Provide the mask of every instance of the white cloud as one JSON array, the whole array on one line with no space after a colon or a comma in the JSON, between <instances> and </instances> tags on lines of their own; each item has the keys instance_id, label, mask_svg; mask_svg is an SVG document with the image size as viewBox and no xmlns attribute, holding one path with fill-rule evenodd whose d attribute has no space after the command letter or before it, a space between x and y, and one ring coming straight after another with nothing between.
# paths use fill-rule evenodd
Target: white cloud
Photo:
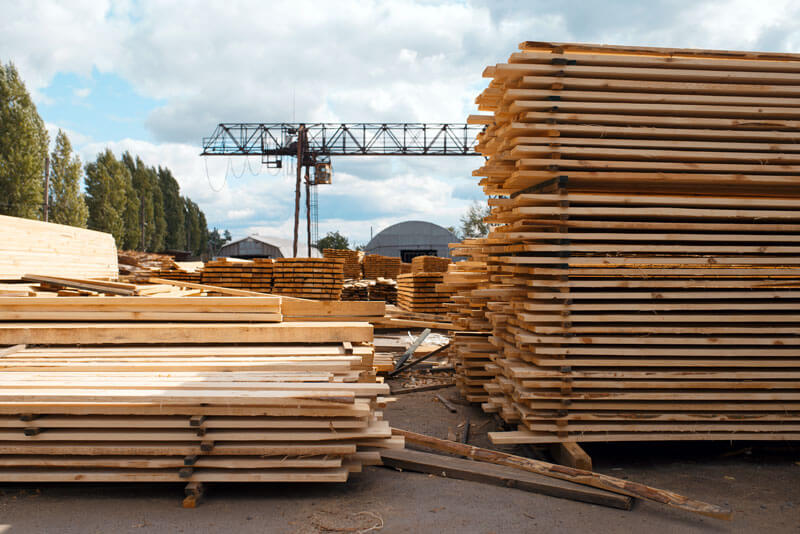
<instances>
[{"instance_id":1,"label":"white cloud","mask_svg":"<svg viewBox=\"0 0 800 534\"><path fill-rule=\"evenodd\" d=\"M523 40L574 41L666 46L800 51L800 3L785 0L757 3L746 0L669 0L647 2L564 0L555 3L542 0L473 1L349 0L318 2L310 0L233 0L204 3L202 9L188 10L183 2L78 0L67 3L54 0L0 0L0 61L14 60L38 104L46 101L42 92L59 72L89 76L94 69L126 79L140 95L163 102L142 119L156 141L126 140L110 143L71 129L68 133L85 162L109 145L117 155L128 149L150 165L170 167L185 193L201 205L212 225L231 229L238 238L249 232L290 236L293 228L294 180L291 169L254 176L259 160L199 158L200 142L220 122L253 121L339 121L460 122L475 110L474 98L487 82L480 77L485 66L504 61ZM320 234L337 229L361 243L385 226L412 217L446 225L455 224L477 190L470 172L481 160L457 158L334 159L334 184L320 187ZM80 87L73 94L89 103L95 95ZM47 124L53 138L59 125ZM123 101L118 116L126 116Z\"/></svg>"}]
</instances>

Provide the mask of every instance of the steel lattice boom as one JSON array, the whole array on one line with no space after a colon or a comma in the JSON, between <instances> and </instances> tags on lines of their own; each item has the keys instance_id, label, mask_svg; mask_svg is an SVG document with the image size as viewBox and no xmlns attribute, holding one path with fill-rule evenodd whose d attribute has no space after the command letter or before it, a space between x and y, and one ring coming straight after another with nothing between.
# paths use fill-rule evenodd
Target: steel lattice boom
<instances>
[{"instance_id":1,"label":"steel lattice boom","mask_svg":"<svg viewBox=\"0 0 800 534\"><path fill-rule=\"evenodd\" d=\"M359 155L404 155L433 156L478 155L475 151L476 137L483 127L479 125L440 123L223 123L218 125L211 137L203 138L203 156L228 155L296 156L298 131L302 125L305 129L307 142L306 156L312 158Z\"/></svg>"}]
</instances>

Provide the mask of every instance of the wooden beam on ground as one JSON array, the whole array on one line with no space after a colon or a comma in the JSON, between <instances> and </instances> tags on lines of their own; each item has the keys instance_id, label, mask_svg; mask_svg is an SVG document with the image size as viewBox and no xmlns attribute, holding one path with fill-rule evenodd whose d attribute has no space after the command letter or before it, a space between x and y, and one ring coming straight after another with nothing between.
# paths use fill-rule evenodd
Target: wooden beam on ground
<instances>
[{"instance_id":1,"label":"wooden beam on ground","mask_svg":"<svg viewBox=\"0 0 800 534\"><path fill-rule=\"evenodd\" d=\"M550 452L556 462L559 464L574 468L588 471L592 471L592 459L583 449L578 443L558 443L550 445Z\"/></svg>"},{"instance_id":2,"label":"wooden beam on ground","mask_svg":"<svg viewBox=\"0 0 800 534\"><path fill-rule=\"evenodd\" d=\"M732 511L723 507L688 498L672 492L590 471L567 467L455 442L399 429L393 428L393 434L403 436L407 443L417 445L490 463L509 466L550 477L570 481L632 497L644 499L712 518L728 520L732 519Z\"/></svg>"},{"instance_id":3,"label":"wooden beam on ground","mask_svg":"<svg viewBox=\"0 0 800 534\"><path fill-rule=\"evenodd\" d=\"M443 477L484 483L498 486L514 488L535 493L611 507L630 511L632 498L611 492L587 487L524 471L511 467L490 464L407 449L391 449L381 451L381 456L384 466L405 470L432 474Z\"/></svg>"}]
</instances>

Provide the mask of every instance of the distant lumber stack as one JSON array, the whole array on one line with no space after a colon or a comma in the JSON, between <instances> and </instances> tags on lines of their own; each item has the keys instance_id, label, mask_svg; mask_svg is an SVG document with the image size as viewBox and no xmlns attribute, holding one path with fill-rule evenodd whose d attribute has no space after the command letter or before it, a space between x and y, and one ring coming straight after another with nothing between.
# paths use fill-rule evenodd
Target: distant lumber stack
<instances>
[{"instance_id":1,"label":"distant lumber stack","mask_svg":"<svg viewBox=\"0 0 800 534\"><path fill-rule=\"evenodd\" d=\"M273 280L273 259L257 258L253 260L245 260L226 258L220 258L205 263L202 273L202 284L267 293L272 292Z\"/></svg>"},{"instance_id":2,"label":"distant lumber stack","mask_svg":"<svg viewBox=\"0 0 800 534\"><path fill-rule=\"evenodd\" d=\"M26 219L0 215L0 228L2 232L2 253L0 257L0 280L20 280L25 274L34 273L43 275L102 278L116 280L119 274L117 252L113 236L108 233Z\"/></svg>"},{"instance_id":3,"label":"distant lumber stack","mask_svg":"<svg viewBox=\"0 0 800 534\"><path fill-rule=\"evenodd\" d=\"M800 439L800 143L800 55L639 48L526 42L508 61L485 70L491 84L478 99L479 108L495 114L470 119L487 126L477 149L489 159L477 172L493 207L490 222L497 224L485 247L491 287L487 292L499 373L484 407L519 425L519 431L489 435L497 443L761 439Z\"/></svg>"},{"instance_id":4,"label":"distant lumber stack","mask_svg":"<svg viewBox=\"0 0 800 534\"><path fill-rule=\"evenodd\" d=\"M447 312L446 306L450 299L450 292L438 292L436 288L443 281L443 273L439 272L429 273L405 274L399 275L397 282L398 307L405 311L435 314L442 314Z\"/></svg>"},{"instance_id":5,"label":"distant lumber stack","mask_svg":"<svg viewBox=\"0 0 800 534\"><path fill-rule=\"evenodd\" d=\"M360 279L362 274L361 269L360 252L346 249L323 249L323 256L326 258L339 259L343 260L343 275L345 280L356 280Z\"/></svg>"},{"instance_id":6,"label":"distant lumber stack","mask_svg":"<svg viewBox=\"0 0 800 534\"><path fill-rule=\"evenodd\" d=\"M452 263L450 259L434 256L417 256L412 258L411 267L411 272L415 274L425 272L447 272L448 266Z\"/></svg>"},{"instance_id":7,"label":"distant lumber stack","mask_svg":"<svg viewBox=\"0 0 800 534\"><path fill-rule=\"evenodd\" d=\"M363 276L367 279L376 279L381 278L396 279L400 273L401 258L390 257L374 254L367 254L363 260Z\"/></svg>"},{"instance_id":8,"label":"distant lumber stack","mask_svg":"<svg viewBox=\"0 0 800 534\"><path fill-rule=\"evenodd\" d=\"M396 304L398 292L396 280L379 278L373 282L375 283L370 282L368 290L370 301L383 301L388 304Z\"/></svg>"},{"instance_id":9,"label":"distant lumber stack","mask_svg":"<svg viewBox=\"0 0 800 534\"><path fill-rule=\"evenodd\" d=\"M304 298L324 300L339 300L343 289L343 260L326 258L284 258L274 260L273 283L274 281L273 294L282 295Z\"/></svg>"}]
</instances>

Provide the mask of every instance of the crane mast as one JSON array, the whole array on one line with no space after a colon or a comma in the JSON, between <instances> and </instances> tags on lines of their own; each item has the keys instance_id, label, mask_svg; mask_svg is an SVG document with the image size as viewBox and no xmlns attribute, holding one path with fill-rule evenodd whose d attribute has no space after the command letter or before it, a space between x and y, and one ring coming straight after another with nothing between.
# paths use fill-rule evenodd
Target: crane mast
<instances>
[{"instance_id":1,"label":"crane mast","mask_svg":"<svg viewBox=\"0 0 800 534\"><path fill-rule=\"evenodd\" d=\"M477 135L484 126L459 123L220 123L210 137L204 138L202 156L260 156L263 164L270 168L281 168L283 157L296 157L296 175L293 254L297 256L301 186L304 181L306 192L307 233L308 253L310 258L312 242L317 239L317 199L316 186L331 183L331 156L477 156L475 149Z\"/></svg>"}]
</instances>

